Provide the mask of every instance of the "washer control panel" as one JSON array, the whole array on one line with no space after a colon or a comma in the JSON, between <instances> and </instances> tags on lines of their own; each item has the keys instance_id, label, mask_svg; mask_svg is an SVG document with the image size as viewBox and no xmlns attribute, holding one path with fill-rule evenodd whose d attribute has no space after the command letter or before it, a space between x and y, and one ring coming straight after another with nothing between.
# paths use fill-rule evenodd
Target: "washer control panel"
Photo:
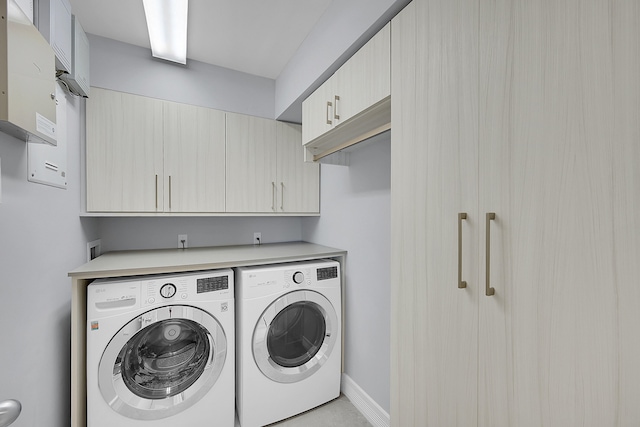
<instances>
[{"instance_id":1,"label":"washer control panel","mask_svg":"<svg viewBox=\"0 0 640 427\"><path fill-rule=\"evenodd\" d=\"M222 299L226 299L232 297L233 277L230 272L223 272L212 271L199 274L179 276L160 276L141 281L142 304L147 306L156 304L177 303L184 301L204 301Z\"/></svg>"}]
</instances>

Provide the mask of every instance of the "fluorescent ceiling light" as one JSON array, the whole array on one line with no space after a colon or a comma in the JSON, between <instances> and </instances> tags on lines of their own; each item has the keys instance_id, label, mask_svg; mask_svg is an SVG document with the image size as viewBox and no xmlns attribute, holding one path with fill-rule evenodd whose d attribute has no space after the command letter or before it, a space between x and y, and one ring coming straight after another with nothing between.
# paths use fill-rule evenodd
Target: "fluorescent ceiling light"
<instances>
[{"instance_id":1,"label":"fluorescent ceiling light","mask_svg":"<svg viewBox=\"0 0 640 427\"><path fill-rule=\"evenodd\" d=\"M183 64L186 64L187 30L188 0L143 0L152 53L153 56L159 58Z\"/></svg>"}]
</instances>

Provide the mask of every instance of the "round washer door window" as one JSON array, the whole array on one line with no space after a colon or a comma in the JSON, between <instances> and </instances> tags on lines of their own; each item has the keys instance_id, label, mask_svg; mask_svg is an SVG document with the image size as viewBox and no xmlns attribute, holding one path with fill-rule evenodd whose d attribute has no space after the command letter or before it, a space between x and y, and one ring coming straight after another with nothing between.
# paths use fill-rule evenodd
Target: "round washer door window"
<instances>
[{"instance_id":1,"label":"round washer door window","mask_svg":"<svg viewBox=\"0 0 640 427\"><path fill-rule=\"evenodd\" d=\"M191 306L166 306L145 313L132 320L113 337L104 352L99 365L99 386L104 399L117 412L132 419L149 420L165 418L185 410L203 397L215 383L220 375L226 359L227 345L225 334L219 322L207 312Z\"/></svg>"},{"instance_id":2,"label":"round washer door window","mask_svg":"<svg viewBox=\"0 0 640 427\"><path fill-rule=\"evenodd\" d=\"M281 383L291 383L303 380L318 370L326 361L334 348L337 337L338 319L334 308L327 298L315 291L299 290L284 295L272 303L264 312L260 318L254 331L253 342L253 351L255 360L259 368L268 378Z\"/></svg>"}]
</instances>

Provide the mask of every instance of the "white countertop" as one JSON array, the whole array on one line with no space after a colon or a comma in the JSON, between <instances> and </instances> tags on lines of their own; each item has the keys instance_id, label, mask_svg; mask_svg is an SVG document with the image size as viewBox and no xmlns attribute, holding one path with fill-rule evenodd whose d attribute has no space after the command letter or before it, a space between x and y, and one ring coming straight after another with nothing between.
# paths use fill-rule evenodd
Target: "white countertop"
<instances>
[{"instance_id":1,"label":"white countertop","mask_svg":"<svg viewBox=\"0 0 640 427\"><path fill-rule=\"evenodd\" d=\"M138 250L112 252L106 253L70 272L69 276L76 279L93 278L116 277L171 272L180 272L224 268L305 260L346 255L347 251L306 242L291 242L270 244L208 247L180 249Z\"/></svg>"}]
</instances>

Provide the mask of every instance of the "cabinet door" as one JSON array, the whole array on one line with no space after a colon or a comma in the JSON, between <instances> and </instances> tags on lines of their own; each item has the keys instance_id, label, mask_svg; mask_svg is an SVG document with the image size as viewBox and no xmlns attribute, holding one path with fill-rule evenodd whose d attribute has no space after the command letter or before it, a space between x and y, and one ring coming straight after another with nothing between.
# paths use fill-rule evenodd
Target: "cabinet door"
<instances>
[{"instance_id":1,"label":"cabinet door","mask_svg":"<svg viewBox=\"0 0 640 427\"><path fill-rule=\"evenodd\" d=\"M225 113L217 110L170 102L164 102L164 157L165 183L164 212L225 212Z\"/></svg>"},{"instance_id":2,"label":"cabinet door","mask_svg":"<svg viewBox=\"0 0 640 427\"><path fill-rule=\"evenodd\" d=\"M334 112L333 127L349 119L386 98L390 95L390 76L391 72L390 57L390 42L391 24L389 23L382 29L345 63L335 74L334 93L329 94L328 100L332 102Z\"/></svg>"},{"instance_id":3,"label":"cabinet door","mask_svg":"<svg viewBox=\"0 0 640 427\"><path fill-rule=\"evenodd\" d=\"M614 269L616 300L618 304L617 322L618 330L617 354L618 392L618 426L640 425L640 406L637 401L640 394L640 341L638 337L638 326L640 322L640 286L638 286L640 251L640 160L640 88L638 82L640 74L640 2L628 0L616 3L611 15L614 24L612 45L615 49L612 56L613 62L614 123L613 140L613 197ZM605 217L600 220L605 222L609 219Z\"/></svg>"},{"instance_id":4,"label":"cabinet door","mask_svg":"<svg viewBox=\"0 0 640 427\"><path fill-rule=\"evenodd\" d=\"M317 138L332 129L335 121L334 114L333 98L336 91L335 86L336 79L333 75L311 94L308 98L303 101L302 108L302 120L303 124L302 133L302 143L305 144Z\"/></svg>"},{"instance_id":5,"label":"cabinet door","mask_svg":"<svg viewBox=\"0 0 640 427\"><path fill-rule=\"evenodd\" d=\"M278 175L277 179L278 193L277 212L300 213L319 213L319 163L304 163L304 149L301 143L301 126L277 121L277 165Z\"/></svg>"},{"instance_id":6,"label":"cabinet door","mask_svg":"<svg viewBox=\"0 0 640 427\"><path fill-rule=\"evenodd\" d=\"M495 212L497 218L490 222L490 279L496 295L480 297L479 426L594 426L639 425L639 409L631 396L638 396L639 366L626 357L639 358L637 329L633 338L629 325L638 324L640 315L627 304L639 304L637 288L629 274L631 264L637 278L637 260L616 271L617 258L628 248L637 255L637 227L616 231L614 225L638 226L628 217L612 217L616 210L612 151L638 144L638 8L636 0L613 2L589 0L513 0L481 2L481 30L480 163L481 213ZM616 118L631 113L635 118L627 133L617 133ZM635 64L635 78L614 75L618 65ZM485 233L483 225L481 263L486 264ZM619 102L630 92L634 98L631 103ZM632 37L614 38L622 32ZM616 247L615 235L624 243ZM630 183L628 174L622 182ZM623 192L630 196L628 185Z\"/></svg>"},{"instance_id":7,"label":"cabinet door","mask_svg":"<svg viewBox=\"0 0 640 427\"><path fill-rule=\"evenodd\" d=\"M411 2L392 22L393 37L392 130L392 337L392 396L391 409L393 426L471 426L477 423L478 270L477 253L479 220L477 213L478 203L477 72L478 68L477 37L478 6L476 0L427 0ZM465 288L458 288L458 213L467 213L467 219L462 222L462 279L468 283Z\"/></svg>"},{"instance_id":8,"label":"cabinet door","mask_svg":"<svg viewBox=\"0 0 640 427\"><path fill-rule=\"evenodd\" d=\"M276 212L277 199L276 168L276 121L238 114L226 113L226 162L227 166L226 175L226 211L245 213L256 212L267 213Z\"/></svg>"},{"instance_id":9,"label":"cabinet door","mask_svg":"<svg viewBox=\"0 0 640 427\"><path fill-rule=\"evenodd\" d=\"M162 112L162 102L154 99L96 88L92 88L92 96L87 101L86 173L87 179L87 212L154 212L163 208L163 164L162 141L163 137Z\"/></svg>"}]
</instances>

